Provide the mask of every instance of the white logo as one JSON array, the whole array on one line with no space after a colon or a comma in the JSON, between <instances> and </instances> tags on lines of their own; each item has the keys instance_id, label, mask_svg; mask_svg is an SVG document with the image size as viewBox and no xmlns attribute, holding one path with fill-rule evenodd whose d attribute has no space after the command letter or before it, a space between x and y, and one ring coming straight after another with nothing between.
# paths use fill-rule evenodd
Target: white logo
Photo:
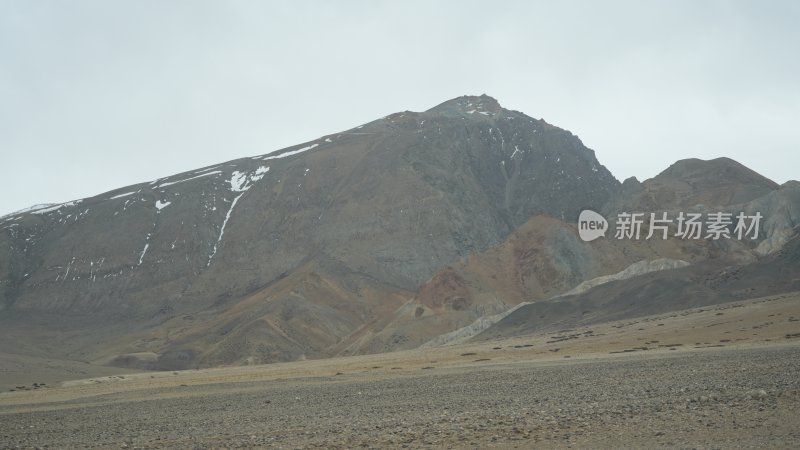
<instances>
[{"instance_id":1,"label":"white logo","mask_svg":"<svg viewBox=\"0 0 800 450\"><path fill-rule=\"evenodd\" d=\"M608 227L608 222L603 216L596 212L588 209L580 212L578 220L578 229L580 238L586 242L592 241L600 237L604 237Z\"/></svg>"}]
</instances>

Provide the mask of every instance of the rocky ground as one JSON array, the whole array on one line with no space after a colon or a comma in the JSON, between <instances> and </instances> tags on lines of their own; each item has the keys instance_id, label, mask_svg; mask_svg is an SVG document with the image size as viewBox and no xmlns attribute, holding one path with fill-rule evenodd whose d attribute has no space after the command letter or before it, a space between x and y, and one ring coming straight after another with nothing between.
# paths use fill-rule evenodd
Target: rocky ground
<instances>
[{"instance_id":1,"label":"rocky ground","mask_svg":"<svg viewBox=\"0 0 800 450\"><path fill-rule=\"evenodd\" d=\"M745 348L710 348L676 352L640 353L449 368L403 368L301 378L195 384L185 375L184 383L140 389L117 388L114 392L53 402L14 402L8 393L0 397L0 448L231 448L254 447L289 448L492 448L558 447L563 448L798 448L800 439L800 345L790 344Z\"/></svg>"}]
</instances>

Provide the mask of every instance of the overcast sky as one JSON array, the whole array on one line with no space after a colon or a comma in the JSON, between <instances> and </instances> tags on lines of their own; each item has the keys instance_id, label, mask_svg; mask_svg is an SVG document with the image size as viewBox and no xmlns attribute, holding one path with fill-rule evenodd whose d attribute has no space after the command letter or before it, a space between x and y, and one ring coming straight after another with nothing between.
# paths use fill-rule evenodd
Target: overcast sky
<instances>
[{"instance_id":1,"label":"overcast sky","mask_svg":"<svg viewBox=\"0 0 800 450\"><path fill-rule=\"evenodd\" d=\"M0 215L38 203L54 203L95 195L112 189L235 158L261 154L346 129L400 110L422 111L458 95L487 93L504 105L574 132L620 180L635 175L641 180L652 177L679 158L729 156L780 183L800 177L800 1L489 1L281 2L255 1L54 1L0 0Z\"/></svg>"}]
</instances>

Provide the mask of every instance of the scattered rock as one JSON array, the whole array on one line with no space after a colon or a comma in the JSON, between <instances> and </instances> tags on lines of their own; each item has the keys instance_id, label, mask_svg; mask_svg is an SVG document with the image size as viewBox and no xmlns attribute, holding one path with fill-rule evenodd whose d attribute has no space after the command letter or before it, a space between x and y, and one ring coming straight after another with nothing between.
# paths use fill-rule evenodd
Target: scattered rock
<instances>
[{"instance_id":1,"label":"scattered rock","mask_svg":"<svg viewBox=\"0 0 800 450\"><path fill-rule=\"evenodd\" d=\"M749 399L759 400L763 399L767 397L767 393L765 390L761 389L756 389L749 391L746 395Z\"/></svg>"}]
</instances>

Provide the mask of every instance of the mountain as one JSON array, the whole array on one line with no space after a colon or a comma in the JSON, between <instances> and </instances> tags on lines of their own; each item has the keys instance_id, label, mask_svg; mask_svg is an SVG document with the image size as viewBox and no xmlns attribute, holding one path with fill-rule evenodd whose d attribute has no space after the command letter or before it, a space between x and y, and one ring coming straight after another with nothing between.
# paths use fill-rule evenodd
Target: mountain
<instances>
[{"instance_id":1,"label":"mountain","mask_svg":"<svg viewBox=\"0 0 800 450\"><path fill-rule=\"evenodd\" d=\"M458 97L424 112L398 112L355 128L267 154L238 159L122 188L93 197L14 214L0 219L0 350L147 368L171 369L202 366L282 361L372 351L377 338L425 282L445 267L501 244L535 215L570 223L584 205L605 206L620 189L620 184L574 134L502 106L486 95Z\"/></svg>"},{"instance_id":2,"label":"mountain","mask_svg":"<svg viewBox=\"0 0 800 450\"><path fill-rule=\"evenodd\" d=\"M559 297L574 289L588 290L593 286L613 280L627 279L651 270L690 266L685 271L694 272L707 263L717 268L738 267L759 261L761 257L779 250L794 234L800 220L800 184L794 182L781 186L730 159L721 158L710 161L690 160L679 161L653 179L641 183L628 179L604 207L612 228L616 225L614 215L622 211L647 213L667 211L672 219L681 211L708 213L719 211L762 215L759 236L754 240L675 239L676 225L670 227L671 239L644 239L650 226L645 222L641 239L615 239L611 230L604 239L587 242L580 241L576 225L551 217L538 214L516 230L500 245L473 254L467 259L445 267L420 287L414 299L396 313L392 320L371 343L372 351L442 344L464 340L488 327L512 312L518 316L524 313L516 310L526 303L539 302L536 306L526 306L524 311L548 307L546 300ZM680 309L681 299L661 303L663 310ZM559 303L559 312L576 313ZM604 303L598 309L610 312L614 308ZM726 293L713 300L735 299ZM521 330L532 331L525 325ZM629 313L638 314L634 308Z\"/></svg>"},{"instance_id":3,"label":"mountain","mask_svg":"<svg viewBox=\"0 0 800 450\"><path fill-rule=\"evenodd\" d=\"M680 160L652 179L618 181L574 134L501 105L484 95L457 97L423 112L398 112L357 127L263 155L241 158L61 204L42 204L0 218L0 353L73 360L112 366L167 370L225 365L253 364L389 351L596 323L800 289L796 275L800 203L800 182L779 185L728 158ZM754 239L679 239L674 222L669 229L670 239L616 239L613 233L618 213L678 212L760 214L763 220ZM585 243L578 235L578 212L587 207L606 215L610 228L604 238Z\"/></svg>"},{"instance_id":4,"label":"mountain","mask_svg":"<svg viewBox=\"0 0 800 450\"><path fill-rule=\"evenodd\" d=\"M800 226L781 250L748 264L728 265L718 261L708 260L686 267L648 273L625 280L613 281L595 287L583 293L522 306L476 336L473 340L482 340L527 334L537 331L552 331L691 308L708 306L716 304L800 291Z\"/></svg>"},{"instance_id":5,"label":"mountain","mask_svg":"<svg viewBox=\"0 0 800 450\"><path fill-rule=\"evenodd\" d=\"M731 159L722 157L710 160L690 159L678 161L653 178L640 183L635 178L627 180L624 187L625 195L621 195L604 207L607 212L617 212L625 210L652 211L656 210L660 211L703 207L710 208L745 203L756 199L778 189L778 184Z\"/></svg>"},{"instance_id":6,"label":"mountain","mask_svg":"<svg viewBox=\"0 0 800 450\"><path fill-rule=\"evenodd\" d=\"M474 254L464 260L445 266L419 288L414 298L396 313L392 320L369 344L371 351L385 351L396 348L414 348L438 336L469 325L480 318L501 313L521 303L547 299L567 291L587 280L617 272L638 261L662 258L691 262L727 255L706 241L675 241L652 240L646 241L599 239L589 243L582 242L578 236L577 226L546 215L537 215L513 232L502 244Z\"/></svg>"}]
</instances>

